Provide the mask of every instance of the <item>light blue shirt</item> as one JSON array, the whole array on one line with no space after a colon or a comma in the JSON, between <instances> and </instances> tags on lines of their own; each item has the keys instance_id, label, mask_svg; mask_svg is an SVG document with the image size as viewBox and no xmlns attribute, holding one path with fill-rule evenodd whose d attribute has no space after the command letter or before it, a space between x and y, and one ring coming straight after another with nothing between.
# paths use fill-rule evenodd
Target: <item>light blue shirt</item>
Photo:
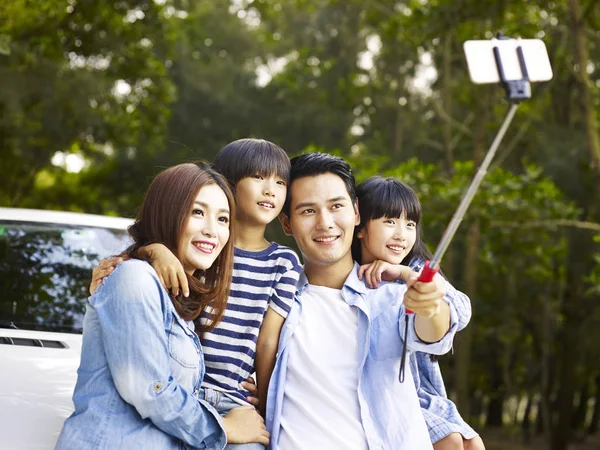
<instances>
[{"instance_id":1,"label":"light blue shirt","mask_svg":"<svg viewBox=\"0 0 600 450\"><path fill-rule=\"evenodd\" d=\"M478 434L464 420L460 415L454 403L448 398L438 361L432 361L429 354L420 352L415 352L410 355L409 361L420 403L432 442L436 443L450 434L455 432L459 433L466 439L470 439ZM468 296L454 288L448 281L444 279L447 299L451 302L458 314L458 324L457 331L464 329L468 324L471 318L472 312L470 300ZM419 272L424 262L419 257L410 262L410 267Z\"/></svg>"},{"instance_id":2,"label":"light blue shirt","mask_svg":"<svg viewBox=\"0 0 600 450\"><path fill-rule=\"evenodd\" d=\"M405 382L398 382L406 313L402 304L406 286L396 283L385 283L376 289L369 289L357 276L358 265L356 264L342 287L342 296L345 302L358 310L358 397L362 424L370 450L411 450L432 449L409 366L407 363ZM271 448L277 448L287 372L295 369L288 366L290 342L302 313L302 294L309 284L306 276L302 272L292 307L280 335L278 356L269 387L266 416L267 427L271 435ZM435 354L443 354L449 351L458 325L458 318L454 306L444 297L450 309L450 330L438 343L426 344L417 337L414 327L414 315L409 315L407 342L408 351L422 351Z\"/></svg>"},{"instance_id":3,"label":"light blue shirt","mask_svg":"<svg viewBox=\"0 0 600 450\"><path fill-rule=\"evenodd\" d=\"M223 449L226 444L226 437L220 417L212 407L197 397L204 372L202 348L193 323L184 321L177 313L169 296L160 283L155 271L145 262L133 259L120 264L89 299L84 319L82 353L77 382L73 397L75 411L66 421L55 449L126 449L163 450L191 448L196 449Z\"/></svg>"}]
</instances>

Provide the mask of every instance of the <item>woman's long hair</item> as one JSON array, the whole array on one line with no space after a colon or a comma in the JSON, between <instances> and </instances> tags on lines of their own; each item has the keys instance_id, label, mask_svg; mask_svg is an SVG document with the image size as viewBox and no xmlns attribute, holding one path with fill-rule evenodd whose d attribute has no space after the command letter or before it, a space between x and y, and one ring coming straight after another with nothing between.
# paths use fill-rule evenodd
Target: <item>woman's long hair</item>
<instances>
[{"instance_id":1,"label":"woman's long hair","mask_svg":"<svg viewBox=\"0 0 600 450\"><path fill-rule=\"evenodd\" d=\"M235 218L235 203L227 182L221 175L204 162L181 164L168 168L157 175L149 187L134 223L128 229L134 243L126 252L132 258L140 247L155 243L162 243L181 261L183 255L179 254L181 237L190 217L194 202L201 188L207 185L217 184L226 195L229 204L231 224ZM197 326L201 326L198 319L205 310L210 309L212 320L199 331L206 331L215 327L222 318L225 310L232 280L233 258L233 228L230 224L230 236L225 246L210 268L196 271L193 276L187 275L191 295L186 298L181 294L171 297L177 312L185 320L195 320Z\"/></svg>"}]
</instances>

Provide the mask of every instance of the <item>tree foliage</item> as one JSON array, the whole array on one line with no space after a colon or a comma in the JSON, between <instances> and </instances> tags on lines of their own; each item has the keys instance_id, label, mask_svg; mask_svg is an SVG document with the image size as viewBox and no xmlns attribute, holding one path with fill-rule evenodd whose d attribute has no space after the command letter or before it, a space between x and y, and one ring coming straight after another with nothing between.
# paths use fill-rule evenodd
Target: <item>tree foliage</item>
<instances>
[{"instance_id":1,"label":"tree foliage","mask_svg":"<svg viewBox=\"0 0 600 450\"><path fill-rule=\"evenodd\" d=\"M597 432L600 415L600 351L594 343L600 338L600 242L594 238L600 229L600 162L597 156L600 97L600 3L593 0L569 0L564 2L465 0L242 0L214 2L195 0L38 0L34 9L28 0L0 1L0 205L64 209L132 216L151 177L165 166L197 158L211 159L226 142L251 135L279 142L290 154L321 149L347 157L359 179L379 173L398 177L415 188L424 206L424 237L431 249L435 246L505 115L507 106L499 87L471 85L461 46L466 39L490 39L498 30L511 37L542 38L547 46L555 76L551 82L533 86L533 99L523 102L442 266L455 285L472 295L474 320L458 340L455 357L443 359L445 376L462 412L476 425L522 426L526 438L538 433L555 450L563 450L575 437ZM288 243L275 223L269 230L269 237ZM67 170L67 161L84 162L80 171Z\"/></svg>"}]
</instances>

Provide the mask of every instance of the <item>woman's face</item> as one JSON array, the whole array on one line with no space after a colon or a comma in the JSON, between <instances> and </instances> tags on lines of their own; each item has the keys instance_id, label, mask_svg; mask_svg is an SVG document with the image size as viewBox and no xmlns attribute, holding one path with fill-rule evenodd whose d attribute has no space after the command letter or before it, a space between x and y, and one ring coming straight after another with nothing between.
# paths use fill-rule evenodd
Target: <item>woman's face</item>
<instances>
[{"instance_id":1,"label":"woman's face","mask_svg":"<svg viewBox=\"0 0 600 450\"><path fill-rule=\"evenodd\" d=\"M210 268L228 241L230 233L230 210L227 198L222 189L216 184L209 184L200 189L192 206L179 243L180 248L179 255L185 271L191 276L197 270Z\"/></svg>"}]
</instances>

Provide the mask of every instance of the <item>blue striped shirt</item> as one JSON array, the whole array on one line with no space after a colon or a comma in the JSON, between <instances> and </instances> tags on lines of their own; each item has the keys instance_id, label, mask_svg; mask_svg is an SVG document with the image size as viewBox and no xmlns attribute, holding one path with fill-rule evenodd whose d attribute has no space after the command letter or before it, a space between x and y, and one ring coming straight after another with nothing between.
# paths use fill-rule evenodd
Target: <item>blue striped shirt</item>
<instances>
[{"instance_id":1,"label":"blue striped shirt","mask_svg":"<svg viewBox=\"0 0 600 450\"><path fill-rule=\"evenodd\" d=\"M244 402L249 393L240 387L240 382L245 381L254 371L256 344L259 331L267 308L271 308L285 319L291 307L301 267L298 257L292 249L273 242L267 249L255 253L235 248L233 275L230 293L224 317L216 328L203 334L202 340L206 370L203 387L225 392L234 399Z\"/></svg>"}]
</instances>

